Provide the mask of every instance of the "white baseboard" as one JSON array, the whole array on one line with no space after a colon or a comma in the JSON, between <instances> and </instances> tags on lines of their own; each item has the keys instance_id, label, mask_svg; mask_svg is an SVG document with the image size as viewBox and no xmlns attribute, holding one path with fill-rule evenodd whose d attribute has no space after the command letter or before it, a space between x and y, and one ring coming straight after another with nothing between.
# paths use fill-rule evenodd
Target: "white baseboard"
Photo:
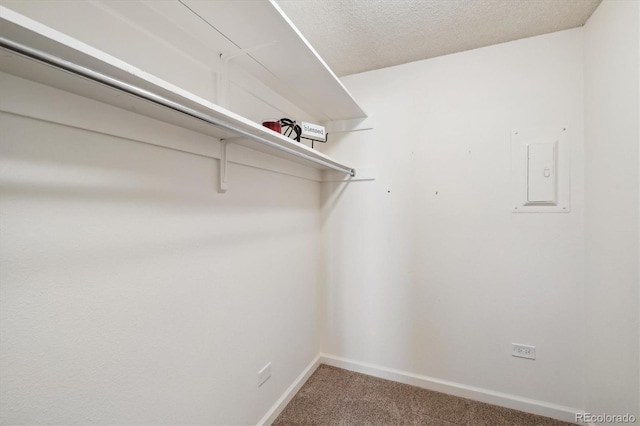
<instances>
[{"instance_id":1,"label":"white baseboard","mask_svg":"<svg viewBox=\"0 0 640 426\"><path fill-rule=\"evenodd\" d=\"M574 423L576 419L576 413L582 413L584 410L517 396L476 387L388 368L322 353L319 356L319 364L325 364L377 377L444 393L504 407Z\"/></svg>"},{"instance_id":2,"label":"white baseboard","mask_svg":"<svg viewBox=\"0 0 640 426\"><path fill-rule=\"evenodd\" d=\"M258 426L266 426L271 425L278 416L295 395L315 371L321 363L320 359L322 355L318 354L314 359L303 371L287 389L271 408L258 423Z\"/></svg>"}]
</instances>

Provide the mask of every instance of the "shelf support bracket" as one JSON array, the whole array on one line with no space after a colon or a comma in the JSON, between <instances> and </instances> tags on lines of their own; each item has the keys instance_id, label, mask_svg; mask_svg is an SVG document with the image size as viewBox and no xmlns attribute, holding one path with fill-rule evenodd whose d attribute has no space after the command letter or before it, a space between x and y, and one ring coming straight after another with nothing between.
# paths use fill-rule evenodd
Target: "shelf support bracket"
<instances>
[{"instance_id":1,"label":"shelf support bracket","mask_svg":"<svg viewBox=\"0 0 640 426\"><path fill-rule=\"evenodd\" d=\"M369 117L355 119L339 120L328 121L323 123L327 133L343 133L360 131L367 130L372 130L374 126L373 120L371 116L367 116Z\"/></svg>"},{"instance_id":2,"label":"shelf support bracket","mask_svg":"<svg viewBox=\"0 0 640 426\"><path fill-rule=\"evenodd\" d=\"M228 69L228 65L231 60L238 57L252 52L257 50L271 46L277 43L276 41L271 41L266 43L238 50L232 54L228 53L223 53L219 54L221 62L220 67L220 72L217 73L217 104L225 108L229 108L228 92L229 88Z\"/></svg>"},{"instance_id":3,"label":"shelf support bracket","mask_svg":"<svg viewBox=\"0 0 640 426\"><path fill-rule=\"evenodd\" d=\"M226 140L221 140L221 147L219 165L219 183L218 192L222 194L226 193L228 189L227 176L227 164L228 158L227 153L227 149L229 142L225 141Z\"/></svg>"}]
</instances>

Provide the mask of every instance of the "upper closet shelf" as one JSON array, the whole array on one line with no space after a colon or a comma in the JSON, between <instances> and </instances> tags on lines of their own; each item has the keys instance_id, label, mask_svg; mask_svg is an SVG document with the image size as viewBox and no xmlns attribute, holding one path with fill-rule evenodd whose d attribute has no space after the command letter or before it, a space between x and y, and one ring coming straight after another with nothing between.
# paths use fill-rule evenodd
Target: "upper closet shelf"
<instances>
[{"instance_id":1,"label":"upper closet shelf","mask_svg":"<svg viewBox=\"0 0 640 426\"><path fill-rule=\"evenodd\" d=\"M330 121L365 118L366 114L333 72L279 7L274 0L252 1L222 0L181 0L180 4L192 12L192 20L203 20L232 43L236 52L242 49L247 49L249 58L256 63L251 72L258 73L262 70L263 74L258 77L269 85L267 73L279 80L270 86L276 90L313 116L323 121ZM195 22L184 23L182 29L195 35L197 26ZM157 5L147 2L148 6L159 9L168 5ZM234 51L224 52L233 55Z\"/></svg>"},{"instance_id":2,"label":"upper closet shelf","mask_svg":"<svg viewBox=\"0 0 640 426\"><path fill-rule=\"evenodd\" d=\"M0 6L0 71L9 73L128 110L221 139L318 168L335 170L350 175L355 175L355 171L350 167L340 163L327 156L195 95L179 88L118 59L4 7Z\"/></svg>"}]
</instances>

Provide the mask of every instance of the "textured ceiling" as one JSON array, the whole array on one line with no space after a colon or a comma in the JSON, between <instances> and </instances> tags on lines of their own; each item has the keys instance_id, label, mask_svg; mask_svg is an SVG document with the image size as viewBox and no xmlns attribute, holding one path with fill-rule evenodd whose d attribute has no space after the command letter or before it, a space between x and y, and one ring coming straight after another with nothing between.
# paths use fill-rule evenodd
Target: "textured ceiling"
<instances>
[{"instance_id":1,"label":"textured ceiling","mask_svg":"<svg viewBox=\"0 0 640 426\"><path fill-rule=\"evenodd\" d=\"M601 0L276 0L278 4L338 76L342 76L391 66L566 29L582 26L597 7Z\"/></svg>"}]
</instances>

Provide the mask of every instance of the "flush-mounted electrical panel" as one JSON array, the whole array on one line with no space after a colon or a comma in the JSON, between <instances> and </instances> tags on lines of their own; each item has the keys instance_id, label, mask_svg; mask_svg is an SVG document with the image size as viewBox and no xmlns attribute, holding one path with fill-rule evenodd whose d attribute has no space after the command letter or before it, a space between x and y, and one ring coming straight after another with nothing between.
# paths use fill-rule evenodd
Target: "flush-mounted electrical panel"
<instances>
[{"instance_id":1,"label":"flush-mounted electrical panel","mask_svg":"<svg viewBox=\"0 0 640 426\"><path fill-rule=\"evenodd\" d=\"M568 131L566 127L556 127L554 128L533 128L513 129L511 136L511 161L513 205L512 209L513 213L550 212L570 212L570 153Z\"/></svg>"},{"instance_id":2,"label":"flush-mounted electrical panel","mask_svg":"<svg viewBox=\"0 0 640 426\"><path fill-rule=\"evenodd\" d=\"M557 146L557 140L550 142L533 142L526 145L527 156L526 163L526 179L527 201L526 205L556 205L557 201L557 174L556 170Z\"/></svg>"}]
</instances>

